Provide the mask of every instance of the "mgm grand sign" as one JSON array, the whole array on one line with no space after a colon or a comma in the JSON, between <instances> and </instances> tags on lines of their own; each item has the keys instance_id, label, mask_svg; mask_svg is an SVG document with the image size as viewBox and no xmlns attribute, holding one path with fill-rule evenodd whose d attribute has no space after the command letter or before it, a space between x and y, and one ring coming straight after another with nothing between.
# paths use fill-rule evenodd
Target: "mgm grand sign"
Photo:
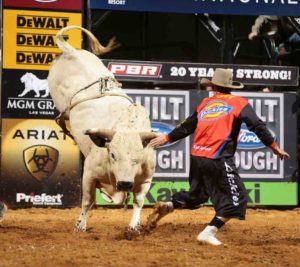
<instances>
[{"instance_id":1,"label":"mgm grand sign","mask_svg":"<svg viewBox=\"0 0 300 267\"><path fill-rule=\"evenodd\" d=\"M169 133L177 124L185 119L189 115L190 111L189 92L185 91L170 91L162 90L164 91L150 90L126 90L127 93L133 98L134 102L141 104L148 110L150 116L152 129L155 132L165 134ZM190 138L186 138L171 144L167 144L155 150L156 162L156 172L154 177L162 179L172 178L172 180L179 178L184 178L188 177L189 168L190 146Z\"/></svg>"}]
</instances>

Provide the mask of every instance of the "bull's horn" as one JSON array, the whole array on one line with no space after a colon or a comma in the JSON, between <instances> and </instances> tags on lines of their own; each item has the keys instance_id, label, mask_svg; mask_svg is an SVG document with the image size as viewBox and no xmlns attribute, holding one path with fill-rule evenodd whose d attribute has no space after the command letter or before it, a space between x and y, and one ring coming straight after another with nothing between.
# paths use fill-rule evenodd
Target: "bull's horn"
<instances>
[{"instance_id":1,"label":"bull's horn","mask_svg":"<svg viewBox=\"0 0 300 267\"><path fill-rule=\"evenodd\" d=\"M96 128L91 128L93 129L89 129L85 131L85 134L90 135L96 136L104 138L108 140L112 140L113 137L115 133L115 131L110 129Z\"/></svg>"},{"instance_id":2,"label":"bull's horn","mask_svg":"<svg viewBox=\"0 0 300 267\"><path fill-rule=\"evenodd\" d=\"M150 140L158 136L158 134L153 132L140 132L139 134L142 141L142 142L146 140Z\"/></svg>"}]
</instances>

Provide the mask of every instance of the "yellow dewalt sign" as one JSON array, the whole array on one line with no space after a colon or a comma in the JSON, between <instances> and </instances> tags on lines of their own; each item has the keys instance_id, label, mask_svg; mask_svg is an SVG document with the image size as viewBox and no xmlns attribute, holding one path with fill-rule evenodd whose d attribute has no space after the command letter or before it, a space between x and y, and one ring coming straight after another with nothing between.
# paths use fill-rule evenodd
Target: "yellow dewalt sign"
<instances>
[{"instance_id":1,"label":"yellow dewalt sign","mask_svg":"<svg viewBox=\"0 0 300 267\"><path fill-rule=\"evenodd\" d=\"M60 49L56 46L55 37L59 29L69 25L77 25L81 26L82 22L82 15L78 13L55 12L20 10L3 10L3 67L10 69L23 69L48 70L51 62L61 53ZM64 36L72 46L77 48L81 48L81 31L71 31Z\"/></svg>"}]
</instances>

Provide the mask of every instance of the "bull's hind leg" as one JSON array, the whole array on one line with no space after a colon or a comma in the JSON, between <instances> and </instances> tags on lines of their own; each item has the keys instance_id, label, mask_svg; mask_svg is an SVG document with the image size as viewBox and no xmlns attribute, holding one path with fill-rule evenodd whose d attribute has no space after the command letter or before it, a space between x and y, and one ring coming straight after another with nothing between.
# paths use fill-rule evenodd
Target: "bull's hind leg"
<instances>
[{"instance_id":1,"label":"bull's hind leg","mask_svg":"<svg viewBox=\"0 0 300 267\"><path fill-rule=\"evenodd\" d=\"M124 236L125 234L125 238L129 239L133 238L131 237L140 234L140 228L139 230L140 225L140 221L141 211L144 204L144 200L146 195L150 188L151 183L146 183L139 186L138 190L134 190L133 210L133 212L131 220L129 226L125 231Z\"/></svg>"},{"instance_id":2,"label":"bull's hind leg","mask_svg":"<svg viewBox=\"0 0 300 267\"><path fill-rule=\"evenodd\" d=\"M78 219L76 222L75 227L75 231L80 231L85 232L87 227L87 213L90 208L91 208L95 201L95 199L96 181L84 172L83 179L83 185L82 206L82 210Z\"/></svg>"}]
</instances>

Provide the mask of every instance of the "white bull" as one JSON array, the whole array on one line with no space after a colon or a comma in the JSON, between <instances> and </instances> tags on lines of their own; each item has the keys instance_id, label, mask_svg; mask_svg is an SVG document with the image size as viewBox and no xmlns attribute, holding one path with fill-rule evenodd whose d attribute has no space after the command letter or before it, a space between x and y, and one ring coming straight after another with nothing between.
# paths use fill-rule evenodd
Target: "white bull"
<instances>
[{"instance_id":1,"label":"white bull","mask_svg":"<svg viewBox=\"0 0 300 267\"><path fill-rule=\"evenodd\" d=\"M149 189L155 168L154 153L152 148L146 143L156 136L152 132L148 112L141 106L134 103L118 85L113 75L104 65L98 57L88 51L75 49L63 39L63 33L71 29L79 29L85 32L89 38L93 53L102 54L110 51L116 46L112 40L106 47L102 46L94 36L87 30L77 26L69 26L60 30L57 34L57 44L63 53L52 63L49 73L48 80L50 93L57 108L61 112L69 113L71 131L85 158L83 174L83 182L82 211L75 225L75 231L86 231L87 212L94 202L96 187L100 188L105 198L119 204L124 202L128 191L132 191L134 196L133 203L133 214L127 230L138 232L141 211L145 196Z\"/></svg>"}]
</instances>

